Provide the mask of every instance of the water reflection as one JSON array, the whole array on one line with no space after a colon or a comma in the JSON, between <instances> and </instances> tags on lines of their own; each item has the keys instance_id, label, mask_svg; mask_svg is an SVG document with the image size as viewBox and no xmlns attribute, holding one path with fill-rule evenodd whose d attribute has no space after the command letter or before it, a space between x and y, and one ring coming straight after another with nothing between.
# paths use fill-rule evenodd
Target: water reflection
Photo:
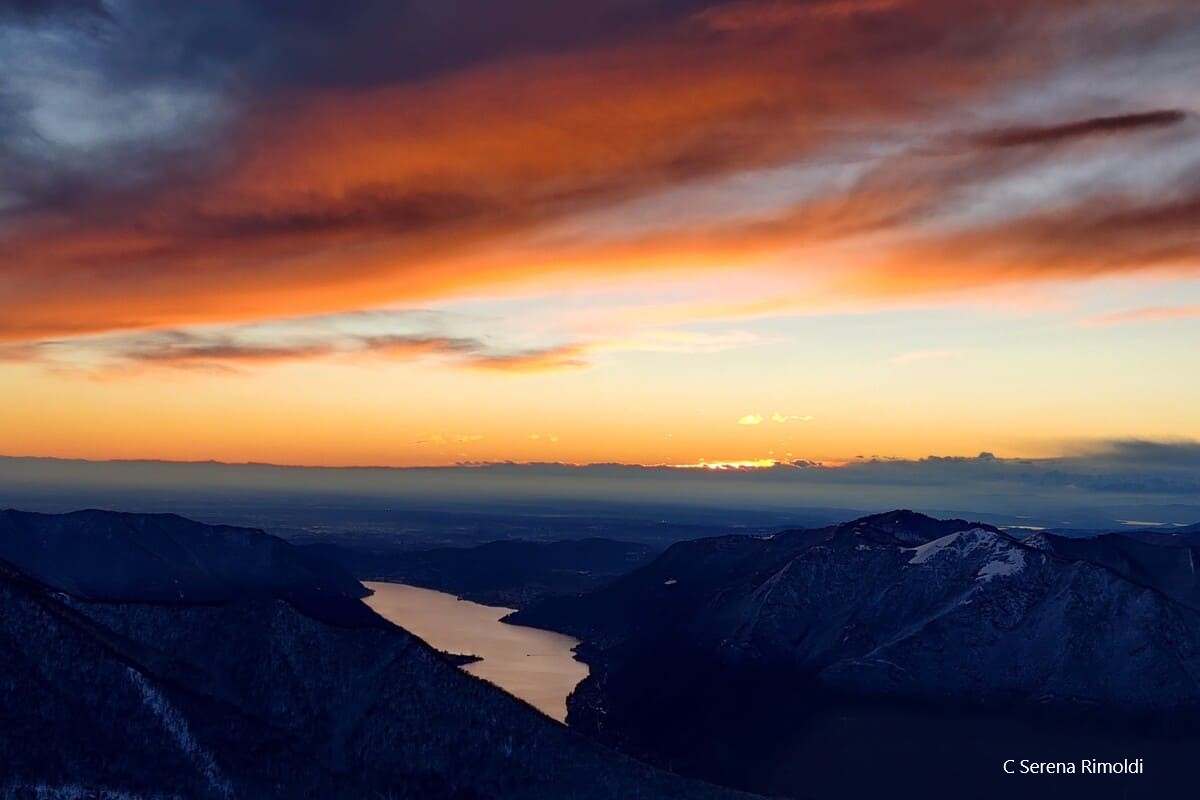
<instances>
[{"instance_id":1,"label":"water reflection","mask_svg":"<svg viewBox=\"0 0 1200 800\"><path fill-rule=\"evenodd\" d=\"M375 593L364 601L380 615L415 634L434 647L445 652L477 655L483 660L462 667L468 672L493 683L511 694L524 700L556 720L564 721L566 716L566 697L589 672L586 665L574 659L572 651L578 640L565 635L528 627L503 624L498 621L512 609L480 605L442 592L395 583L365 582L365 586Z\"/></svg>"}]
</instances>

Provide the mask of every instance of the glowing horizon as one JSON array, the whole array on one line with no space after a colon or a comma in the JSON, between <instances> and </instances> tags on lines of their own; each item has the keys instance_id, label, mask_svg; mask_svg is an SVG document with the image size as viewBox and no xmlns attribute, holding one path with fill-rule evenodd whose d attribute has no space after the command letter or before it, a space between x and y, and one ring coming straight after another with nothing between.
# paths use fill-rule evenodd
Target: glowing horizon
<instances>
[{"instance_id":1,"label":"glowing horizon","mask_svg":"<svg viewBox=\"0 0 1200 800\"><path fill-rule=\"evenodd\" d=\"M1200 97L1195 82L1200 9L1182 0L1137 4L1100 0L992 3L939 0L746 0L686 3L559 4L537 16L503 0L436 15L382 6L279 19L251 3L175 17L150 3L46 4L0 14L0 126L0 382L0 453L48 457L399 466L515 461L746 468L796 461L841 464L863 457L1054 456L1088 441L1200 441L1200 238Z\"/></svg>"}]
</instances>

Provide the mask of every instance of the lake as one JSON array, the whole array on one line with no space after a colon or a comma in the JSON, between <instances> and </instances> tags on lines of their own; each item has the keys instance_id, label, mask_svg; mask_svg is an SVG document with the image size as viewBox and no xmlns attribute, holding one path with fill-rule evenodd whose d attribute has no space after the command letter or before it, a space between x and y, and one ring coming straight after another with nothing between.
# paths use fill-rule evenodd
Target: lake
<instances>
[{"instance_id":1,"label":"lake","mask_svg":"<svg viewBox=\"0 0 1200 800\"><path fill-rule=\"evenodd\" d=\"M490 682L559 721L565 721L567 696L588 673L588 666L574 659L573 648L580 642L572 637L539 629L501 623L500 619L514 609L482 605L446 593L397 583L363 582L374 594L364 600L378 614L411 632L438 650L451 653L477 655L483 660L462 667L465 671Z\"/></svg>"}]
</instances>

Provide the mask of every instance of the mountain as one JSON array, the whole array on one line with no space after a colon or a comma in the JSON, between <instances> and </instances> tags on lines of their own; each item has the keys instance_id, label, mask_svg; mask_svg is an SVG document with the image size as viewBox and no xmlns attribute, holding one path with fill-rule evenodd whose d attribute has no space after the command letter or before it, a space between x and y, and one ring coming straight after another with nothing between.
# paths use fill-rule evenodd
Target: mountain
<instances>
[{"instance_id":1,"label":"mountain","mask_svg":"<svg viewBox=\"0 0 1200 800\"><path fill-rule=\"evenodd\" d=\"M512 540L497 541L466 548L441 548L419 551L394 551L356 548L346 544L325 544L305 545L301 549L317 558L331 562L362 579L400 582L451 593L480 603L521 608L548 595L577 593L586 591L649 562L659 551L649 545L597 538L547 542Z\"/></svg>"},{"instance_id":2,"label":"mountain","mask_svg":"<svg viewBox=\"0 0 1200 800\"><path fill-rule=\"evenodd\" d=\"M1114 533L1119 535L1154 544L1173 546L1200 546L1200 523L1178 527L1168 528L1128 529Z\"/></svg>"},{"instance_id":3,"label":"mountain","mask_svg":"<svg viewBox=\"0 0 1200 800\"><path fill-rule=\"evenodd\" d=\"M1087 538L1063 537L1048 533L1037 533L1025 540L1026 545L1071 561L1083 561L1102 566L1133 582L1157 589L1176 601L1195 609L1200 609L1200 543L1194 543L1185 538L1194 535L1187 533L1113 533Z\"/></svg>"},{"instance_id":4,"label":"mountain","mask_svg":"<svg viewBox=\"0 0 1200 800\"><path fill-rule=\"evenodd\" d=\"M678 778L606 750L460 670L417 638L369 613L343 625L306 612L291 599L325 593L335 575L314 571L312 584L305 584L296 570L307 561L251 532L201 526L174 518L86 513L47 519L8 513L0 541L5 553L23 556L41 577L0 561L0 798L154 797L205 798L730 798L741 795ZM150 579L139 597L139 569L170 569L171 556L186 560L170 572L169 583ZM229 559L244 549L253 568L235 568ZM82 542L87 558L71 549ZM179 590L163 598L165 585ZM120 592L120 602L102 595Z\"/></svg>"},{"instance_id":5,"label":"mountain","mask_svg":"<svg viewBox=\"0 0 1200 800\"><path fill-rule=\"evenodd\" d=\"M132 601L167 604L219 603L235 599L282 599L313 615L344 624L366 619L360 599L369 593L349 573L275 537L254 529L206 525L171 514L132 514L98 510L87 510L58 515L9 510L0 511L0 557L27 575L55 589L85 600L120 602Z\"/></svg>"},{"instance_id":6,"label":"mountain","mask_svg":"<svg viewBox=\"0 0 1200 800\"><path fill-rule=\"evenodd\" d=\"M1088 555L1015 539L991 526L898 511L817 530L785 532L766 539L728 537L677 544L646 566L593 592L572 598L550 598L510 617L516 622L559 630L583 639L579 652L592 671L569 701L571 724L625 750L687 773L766 793L796 795L820 790L842 797L885 790L896 773L860 769L861 753L869 751L875 765L925 765L904 775L913 790L1009 796L982 778L998 771L997 753L1020 749L1054 761L1056 754L1152 752L1162 757L1155 781L1171 781L1186 773L1187 758L1170 759L1171 748L1196 742L1200 719L1200 613L1172 596L1191 596L1181 571L1186 551L1143 554L1140 543L1095 543ZM1130 791L1121 780L1086 788L1096 796ZM1025 787L1035 796L1046 784Z\"/></svg>"},{"instance_id":7,"label":"mountain","mask_svg":"<svg viewBox=\"0 0 1200 800\"><path fill-rule=\"evenodd\" d=\"M1147 527L1130 526L1117 529L1109 527L1092 529L1082 528L1035 528L1009 529L1010 533L1023 539L1039 533L1073 539L1092 539L1106 535L1113 535L1165 546L1191 546L1200 545L1200 523L1186 525L1166 525Z\"/></svg>"}]
</instances>

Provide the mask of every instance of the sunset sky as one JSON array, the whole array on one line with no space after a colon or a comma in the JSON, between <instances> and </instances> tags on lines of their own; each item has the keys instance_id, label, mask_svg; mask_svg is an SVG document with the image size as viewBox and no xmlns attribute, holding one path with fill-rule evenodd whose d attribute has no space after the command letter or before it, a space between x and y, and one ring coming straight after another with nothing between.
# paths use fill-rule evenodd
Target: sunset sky
<instances>
[{"instance_id":1,"label":"sunset sky","mask_svg":"<svg viewBox=\"0 0 1200 800\"><path fill-rule=\"evenodd\" d=\"M1200 440L1200 5L1192 0L618 0L258 1L22 0L0 6L0 455L404 466L513 460L677 465L951 455L1052 456L1102 440Z\"/></svg>"}]
</instances>

